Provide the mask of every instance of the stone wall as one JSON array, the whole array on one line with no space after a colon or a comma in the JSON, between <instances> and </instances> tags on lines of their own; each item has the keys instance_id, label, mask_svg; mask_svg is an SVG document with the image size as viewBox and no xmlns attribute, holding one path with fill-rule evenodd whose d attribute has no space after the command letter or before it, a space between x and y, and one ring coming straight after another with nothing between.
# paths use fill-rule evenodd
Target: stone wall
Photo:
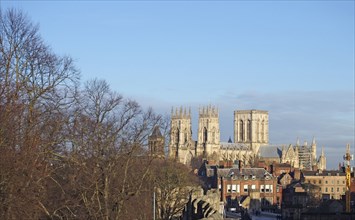
<instances>
[{"instance_id":1,"label":"stone wall","mask_svg":"<svg viewBox=\"0 0 355 220\"><path fill-rule=\"evenodd\" d=\"M187 204L183 213L183 219L185 220L200 219L208 220L206 219L214 219L218 220L218 219L222 220L223 219L222 215L219 210L220 210L220 195L217 189L208 190L204 195L204 191L201 187L197 187L193 192Z\"/></svg>"}]
</instances>

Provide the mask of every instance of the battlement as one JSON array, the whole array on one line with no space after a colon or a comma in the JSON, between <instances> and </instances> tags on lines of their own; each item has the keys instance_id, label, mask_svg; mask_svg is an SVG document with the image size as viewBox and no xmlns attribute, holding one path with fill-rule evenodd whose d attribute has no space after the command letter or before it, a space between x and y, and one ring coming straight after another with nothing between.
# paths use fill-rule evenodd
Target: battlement
<instances>
[{"instance_id":1,"label":"battlement","mask_svg":"<svg viewBox=\"0 0 355 220\"><path fill-rule=\"evenodd\" d=\"M218 118L219 112L218 108L217 108L214 106L209 105L209 106L201 108L199 108L199 117L202 118L212 118L210 117Z\"/></svg>"},{"instance_id":2,"label":"battlement","mask_svg":"<svg viewBox=\"0 0 355 220\"><path fill-rule=\"evenodd\" d=\"M175 108L175 112L173 107L172 106L171 113L171 118L174 119L191 119L191 109L189 106L188 112L186 108L187 107L182 107L182 106L179 108Z\"/></svg>"}]
</instances>

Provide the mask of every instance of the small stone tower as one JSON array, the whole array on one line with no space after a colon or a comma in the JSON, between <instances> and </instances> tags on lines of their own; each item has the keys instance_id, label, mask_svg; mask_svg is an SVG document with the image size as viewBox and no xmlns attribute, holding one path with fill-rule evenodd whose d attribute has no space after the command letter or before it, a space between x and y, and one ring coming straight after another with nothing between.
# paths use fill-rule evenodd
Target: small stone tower
<instances>
[{"instance_id":1,"label":"small stone tower","mask_svg":"<svg viewBox=\"0 0 355 220\"><path fill-rule=\"evenodd\" d=\"M269 142L269 132L268 113L267 111L255 110L240 110L234 112L234 143L242 143L249 144L255 155L258 151L258 150L261 145L267 145Z\"/></svg>"},{"instance_id":2,"label":"small stone tower","mask_svg":"<svg viewBox=\"0 0 355 220\"><path fill-rule=\"evenodd\" d=\"M194 147L192 139L191 120L191 109L187 113L186 108L179 107L181 109L172 109L171 114L171 127L170 132L169 155L170 158L174 158L178 161L185 164L189 164L193 156L195 156Z\"/></svg>"},{"instance_id":3,"label":"small stone tower","mask_svg":"<svg viewBox=\"0 0 355 220\"><path fill-rule=\"evenodd\" d=\"M156 157L164 158L165 156L164 148L165 142L164 136L162 135L160 131L159 126L155 126L152 133L148 138L148 143L150 151L150 155Z\"/></svg>"},{"instance_id":4,"label":"small stone tower","mask_svg":"<svg viewBox=\"0 0 355 220\"><path fill-rule=\"evenodd\" d=\"M218 160L219 158L220 144L220 140L219 117L219 113L218 109L210 105L211 106L200 108L199 113L198 136L198 142L197 155L203 155L203 157L207 157Z\"/></svg>"}]
</instances>

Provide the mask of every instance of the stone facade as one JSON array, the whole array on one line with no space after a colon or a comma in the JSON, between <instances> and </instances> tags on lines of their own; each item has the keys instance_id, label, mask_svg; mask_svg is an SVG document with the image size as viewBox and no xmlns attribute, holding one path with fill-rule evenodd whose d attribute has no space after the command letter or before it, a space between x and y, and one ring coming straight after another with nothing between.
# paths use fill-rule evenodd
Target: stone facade
<instances>
[{"instance_id":1,"label":"stone facade","mask_svg":"<svg viewBox=\"0 0 355 220\"><path fill-rule=\"evenodd\" d=\"M220 139L219 120L218 109L211 106L201 108L199 112L198 137L197 154L205 157L208 155L215 157L213 158L218 160L220 152Z\"/></svg>"},{"instance_id":2,"label":"stone facade","mask_svg":"<svg viewBox=\"0 0 355 220\"><path fill-rule=\"evenodd\" d=\"M341 171L332 171L325 170L321 171L303 171L303 182L312 184L320 187L321 188L321 192L324 199L341 199L345 194L346 186L345 179L345 175L346 174Z\"/></svg>"},{"instance_id":3,"label":"stone facade","mask_svg":"<svg viewBox=\"0 0 355 220\"><path fill-rule=\"evenodd\" d=\"M170 132L169 155L170 158L176 158L180 162L184 164L190 164L192 157L196 156L196 149L195 144L192 139L191 118L191 111L187 111L181 107L180 110L176 109L171 111L171 127Z\"/></svg>"},{"instance_id":4,"label":"stone facade","mask_svg":"<svg viewBox=\"0 0 355 220\"><path fill-rule=\"evenodd\" d=\"M269 140L269 132L268 113L267 111L253 110L239 110L234 112L234 143L241 143L248 144L255 153L258 151L258 146L268 144Z\"/></svg>"}]
</instances>

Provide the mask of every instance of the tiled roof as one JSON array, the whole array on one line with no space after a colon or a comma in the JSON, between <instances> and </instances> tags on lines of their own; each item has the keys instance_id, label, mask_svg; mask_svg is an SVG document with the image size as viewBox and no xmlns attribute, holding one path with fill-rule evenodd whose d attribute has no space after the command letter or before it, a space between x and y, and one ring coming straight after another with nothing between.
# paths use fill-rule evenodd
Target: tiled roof
<instances>
[{"instance_id":1,"label":"tiled roof","mask_svg":"<svg viewBox=\"0 0 355 220\"><path fill-rule=\"evenodd\" d=\"M230 149L234 150L232 149L239 150L250 150L249 146L244 144L238 143L221 142L220 142L221 148L226 149Z\"/></svg>"},{"instance_id":2,"label":"tiled roof","mask_svg":"<svg viewBox=\"0 0 355 220\"><path fill-rule=\"evenodd\" d=\"M150 137L162 137L161 130L160 132L159 126L155 126L153 131Z\"/></svg>"},{"instance_id":3,"label":"tiled roof","mask_svg":"<svg viewBox=\"0 0 355 220\"><path fill-rule=\"evenodd\" d=\"M250 176L255 176L257 178L262 178L266 175L269 175L271 178L271 174L263 168L245 168L241 169L241 170L239 175Z\"/></svg>"},{"instance_id":4,"label":"tiled roof","mask_svg":"<svg viewBox=\"0 0 355 220\"><path fill-rule=\"evenodd\" d=\"M237 178L251 177L259 179L265 178L267 176L271 178L272 178L272 175L267 171L263 168L244 168L240 169L234 168L222 168L217 170L217 173L219 177L223 177L228 178L232 177Z\"/></svg>"},{"instance_id":5,"label":"tiled roof","mask_svg":"<svg viewBox=\"0 0 355 220\"><path fill-rule=\"evenodd\" d=\"M260 146L259 151L259 153L260 157L267 158L281 158L282 154L282 148L279 146Z\"/></svg>"}]
</instances>

